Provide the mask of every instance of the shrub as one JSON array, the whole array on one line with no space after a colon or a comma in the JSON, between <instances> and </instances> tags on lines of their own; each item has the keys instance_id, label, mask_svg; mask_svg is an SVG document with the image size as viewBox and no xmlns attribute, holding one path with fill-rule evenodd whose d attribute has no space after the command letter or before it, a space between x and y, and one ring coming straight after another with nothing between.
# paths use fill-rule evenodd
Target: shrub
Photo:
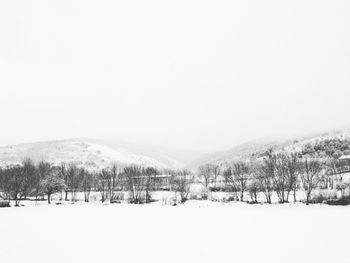
<instances>
[{"instance_id":1,"label":"shrub","mask_svg":"<svg viewBox=\"0 0 350 263\"><path fill-rule=\"evenodd\" d=\"M210 189L209 190L212 192L228 192L231 190L227 188L229 187L223 186L212 186L208 188Z\"/></svg>"},{"instance_id":2,"label":"shrub","mask_svg":"<svg viewBox=\"0 0 350 263\"><path fill-rule=\"evenodd\" d=\"M258 204L258 202L256 201L247 201L248 204Z\"/></svg>"},{"instance_id":3,"label":"shrub","mask_svg":"<svg viewBox=\"0 0 350 263\"><path fill-rule=\"evenodd\" d=\"M310 202L311 203L317 204L318 203L323 203L329 200L337 199L337 194L334 192L320 192L317 194L313 195L313 197Z\"/></svg>"},{"instance_id":4,"label":"shrub","mask_svg":"<svg viewBox=\"0 0 350 263\"><path fill-rule=\"evenodd\" d=\"M224 202L226 202L239 201L236 199L238 198L234 196L230 196L228 197L223 199Z\"/></svg>"},{"instance_id":5,"label":"shrub","mask_svg":"<svg viewBox=\"0 0 350 263\"><path fill-rule=\"evenodd\" d=\"M10 201L2 200L0 202L0 207L10 207Z\"/></svg>"},{"instance_id":6,"label":"shrub","mask_svg":"<svg viewBox=\"0 0 350 263\"><path fill-rule=\"evenodd\" d=\"M212 197L211 196L210 201L215 202L223 202L224 199L222 198L216 197Z\"/></svg>"},{"instance_id":7,"label":"shrub","mask_svg":"<svg viewBox=\"0 0 350 263\"><path fill-rule=\"evenodd\" d=\"M113 200L112 198L111 203L119 203L125 199L124 194L123 192L118 192L120 193L115 193L113 196Z\"/></svg>"},{"instance_id":8,"label":"shrub","mask_svg":"<svg viewBox=\"0 0 350 263\"><path fill-rule=\"evenodd\" d=\"M343 197L338 199L330 200L326 201L325 203L329 205L338 205L345 206L350 204L350 198L348 195L347 197Z\"/></svg>"},{"instance_id":9,"label":"shrub","mask_svg":"<svg viewBox=\"0 0 350 263\"><path fill-rule=\"evenodd\" d=\"M191 194L189 197L190 200L201 200L200 196L197 194Z\"/></svg>"},{"instance_id":10,"label":"shrub","mask_svg":"<svg viewBox=\"0 0 350 263\"><path fill-rule=\"evenodd\" d=\"M313 197L310 201L310 203L315 204L323 203L323 202L327 200L327 199L324 195L320 194L318 195Z\"/></svg>"},{"instance_id":11,"label":"shrub","mask_svg":"<svg viewBox=\"0 0 350 263\"><path fill-rule=\"evenodd\" d=\"M203 189L200 194L200 199L203 200L208 200L211 195L210 191L207 189Z\"/></svg>"}]
</instances>

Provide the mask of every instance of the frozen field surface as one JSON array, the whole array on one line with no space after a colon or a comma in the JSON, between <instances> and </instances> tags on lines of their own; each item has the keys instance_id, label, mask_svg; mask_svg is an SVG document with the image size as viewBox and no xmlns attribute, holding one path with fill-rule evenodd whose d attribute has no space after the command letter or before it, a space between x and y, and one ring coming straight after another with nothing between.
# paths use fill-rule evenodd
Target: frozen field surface
<instances>
[{"instance_id":1,"label":"frozen field surface","mask_svg":"<svg viewBox=\"0 0 350 263\"><path fill-rule=\"evenodd\" d=\"M270 262L350 262L350 207L333 207L322 205L312 205L308 207L302 204L290 205L252 205L235 203L229 204L213 203L202 201L192 201L182 206L164 206L159 203L141 206L121 204L103 205L99 203L66 205L45 205L5 208L0 209L1 234L0 243L0 263L34 262L38 263L101 262Z\"/></svg>"}]
</instances>

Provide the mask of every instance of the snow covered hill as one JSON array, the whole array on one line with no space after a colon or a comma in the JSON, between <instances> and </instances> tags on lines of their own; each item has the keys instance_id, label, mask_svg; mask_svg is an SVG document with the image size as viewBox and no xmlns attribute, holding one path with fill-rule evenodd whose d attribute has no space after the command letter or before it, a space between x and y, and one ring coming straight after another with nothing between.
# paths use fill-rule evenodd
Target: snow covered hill
<instances>
[{"instance_id":1,"label":"snow covered hill","mask_svg":"<svg viewBox=\"0 0 350 263\"><path fill-rule=\"evenodd\" d=\"M161 152L147 150L138 150L134 147L120 146L115 144L111 145L94 140L72 139L73 140L50 141L24 144L0 147L0 165L3 166L10 164L16 164L22 162L23 159L30 158L36 162L44 160L55 164L66 163L74 163L78 165L93 169L98 169L108 167L113 163L117 163L125 165L132 164L147 166L151 166L159 168L170 168L174 169L182 167L183 163Z\"/></svg>"},{"instance_id":2,"label":"snow covered hill","mask_svg":"<svg viewBox=\"0 0 350 263\"><path fill-rule=\"evenodd\" d=\"M264 154L267 150L271 148L277 151L298 152L302 152L306 149L311 149L315 153L320 155L325 154L324 151L329 150L331 151L340 149L339 154L350 152L349 146L350 144L350 131L346 130L342 130L340 131L335 131L319 134L317 134L290 139L268 140L259 140L247 142L234 147L227 151L218 152L204 155L191 162L186 166L187 168L195 171L199 166L208 163L212 163L225 165L233 161L244 160L242 161L257 158ZM324 150L325 147L329 149Z\"/></svg>"},{"instance_id":3,"label":"snow covered hill","mask_svg":"<svg viewBox=\"0 0 350 263\"><path fill-rule=\"evenodd\" d=\"M188 164L186 167L191 170L196 170L199 166L207 163L224 164L229 163L233 161L244 160L252 158L253 156L263 152L270 148L275 148L286 143L284 141L266 140L260 140L258 141L252 141L241 144L234 147L229 150L213 153L205 154Z\"/></svg>"},{"instance_id":4,"label":"snow covered hill","mask_svg":"<svg viewBox=\"0 0 350 263\"><path fill-rule=\"evenodd\" d=\"M202 155L197 152L182 150L176 150L128 143L89 139L77 139L40 142L0 147L0 166L5 166L9 164L16 164L21 163L24 158L31 158L36 162L44 160L57 164L64 163L73 163L93 169L99 169L107 167L113 163L117 163L125 165L132 164L144 166L153 166L161 169L166 168L175 169L186 168L196 172L198 166L208 163L228 164L233 161L253 159L261 156L270 148L277 150L285 150L289 152L300 152L304 150L320 152L330 145L330 150L341 148L340 154L343 153L350 154L350 131L335 131L326 133L313 135L290 139L269 139L250 141L231 148L230 150L207 154ZM328 145L329 140L333 141Z\"/></svg>"}]
</instances>

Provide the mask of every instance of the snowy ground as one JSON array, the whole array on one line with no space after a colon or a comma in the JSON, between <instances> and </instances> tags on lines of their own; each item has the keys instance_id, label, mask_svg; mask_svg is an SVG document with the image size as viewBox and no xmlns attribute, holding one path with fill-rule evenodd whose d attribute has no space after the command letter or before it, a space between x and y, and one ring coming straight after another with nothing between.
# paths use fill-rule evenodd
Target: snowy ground
<instances>
[{"instance_id":1,"label":"snowy ground","mask_svg":"<svg viewBox=\"0 0 350 263\"><path fill-rule=\"evenodd\" d=\"M324 205L312 205L308 207L302 204L270 205L252 205L237 203L221 203L205 201L190 201L183 206L164 206L159 202L147 205L133 205L121 204L105 205L95 202L89 204L79 203L72 205L46 205L42 203L35 206L4 208L0 209L1 234L0 243L0 263L16 262L57 263L70 262L243 262L350 262L349 242L350 232L350 207L332 207Z\"/></svg>"}]
</instances>

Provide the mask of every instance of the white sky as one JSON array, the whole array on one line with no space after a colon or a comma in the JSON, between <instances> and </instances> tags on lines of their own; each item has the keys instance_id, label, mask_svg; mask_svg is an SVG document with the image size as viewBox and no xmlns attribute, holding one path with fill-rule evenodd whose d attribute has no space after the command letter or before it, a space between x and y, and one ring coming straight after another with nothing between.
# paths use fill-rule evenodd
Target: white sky
<instances>
[{"instance_id":1,"label":"white sky","mask_svg":"<svg viewBox=\"0 0 350 263\"><path fill-rule=\"evenodd\" d=\"M0 8L0 145L42 140L78 137L105 138L208 151L229 148L246 140L268 136L280 136L336 128L350 123L350 1L259 1L193 1L189 0L165 1L86 1L25 1L1 0Z\"/></svg>"}]
</instances>

